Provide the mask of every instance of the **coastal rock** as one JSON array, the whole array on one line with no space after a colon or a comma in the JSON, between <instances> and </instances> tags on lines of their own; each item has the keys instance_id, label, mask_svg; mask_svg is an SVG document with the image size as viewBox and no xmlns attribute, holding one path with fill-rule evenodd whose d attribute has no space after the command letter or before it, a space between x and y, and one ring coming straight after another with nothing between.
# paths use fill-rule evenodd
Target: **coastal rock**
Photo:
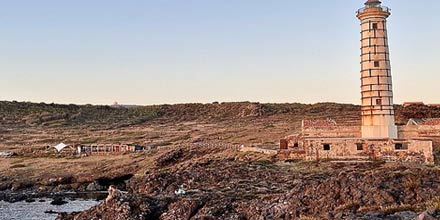
<instances>
[{"instance_id":1,"label":"coastal rock","mask_svg":"<svg viewBox=\"0 0 440 220\"><path fill-rule=\"evenodd\" d=\"M414 220L437 220L429 214L427 213L429 212L424 212L420 214L420 215L413 219Z\"/></svg>"},{"instance_id":2,"label":"coastal rock","mask_svg":"<svg viewBox=\"0 0 440 220\"><path fill-rule=\"evenodd\" d=\"M112 185L111 187L110 185L108 192L108 196L105 201L108 202L110 202L112 200L121 198L123 195L123 193L116 188L116 187Z\"/></svg>"},{"instance_id":3,"label":"coastal rock","mask_svg":"<svg viewBox=\"0 0 440 220\"><path fill-rule=\"evenodd\" d=\"M112 185L109 189L109 195L106 200L102 203L86 211L79 213L74 213L73 217L70 215L64 217L60 216L59 219L68 220L66 219L85 220L95 219L110 220L139 220L158 219L158 213L161 213L164 207L160 205L159 201L149 198L142 197L135 195L124 195Z\"/></svg>"},{"instance_id":4,"label":"coastal rock","mask_svg":"<svg viewBox=\"0 0 440 220\"><path fill-rule=\"evenodd\" d=\"M100 185L96 182L94 182L89 184L88 184L86 188L87 191L100 191L104 190L104 187Z\"/></svg>"},{"instance_id":5,"label":"coastal rock","mask_svg":"<svg viewBox=\"0 0 440 220\"><path fill-rule=\"evenodd\" d=\"M68 203L68 202L63 200L63 198L59 197L57 197L49 204L53 205L57 205L58 206L63 205Z\"/></svg>"}]
</instances>

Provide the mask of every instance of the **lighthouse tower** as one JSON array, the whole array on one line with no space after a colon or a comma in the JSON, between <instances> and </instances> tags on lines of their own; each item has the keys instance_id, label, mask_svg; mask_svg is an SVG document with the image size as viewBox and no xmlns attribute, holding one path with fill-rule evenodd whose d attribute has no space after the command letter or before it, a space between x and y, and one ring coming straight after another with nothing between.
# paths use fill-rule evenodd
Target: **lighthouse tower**
<instances>
[{"instance_id":1,"label":"lighthouse tower","mask_svg":"<svg viewBox=\"0 0 440 220\"><path fill-rule=\"evenodd\" d=\"M360 9L357 13L357 16L361 22L361 69L362 123L362 138L370 139L373 138L388 138L390 139L397 138L397 128L395 124L393 102L393 96L391 70L390 64L386 20L390 15L390 9L381 5L380 0L369 0L365 3L365 7Z\"/></svg>"}]
</instances>

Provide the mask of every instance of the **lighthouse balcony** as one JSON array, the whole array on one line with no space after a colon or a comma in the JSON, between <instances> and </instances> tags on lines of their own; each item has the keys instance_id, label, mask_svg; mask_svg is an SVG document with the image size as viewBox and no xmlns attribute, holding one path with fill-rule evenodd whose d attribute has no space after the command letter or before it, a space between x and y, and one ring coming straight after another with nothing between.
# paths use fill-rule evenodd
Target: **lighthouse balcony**
<instances>
[{"instance_id":1,"label":"lighthouse balcony","mask_svg":"<svg viewBox=\"0 0 440 220\"><path fill-rule=\"evenodd\" d=\"M357 11L357 15L358 14L365 12L366 10L373 11L380 11L384 12L391 13L391 9L385 6L367 6L362 8L361 8Z\"/></svg>"}]
</instances>

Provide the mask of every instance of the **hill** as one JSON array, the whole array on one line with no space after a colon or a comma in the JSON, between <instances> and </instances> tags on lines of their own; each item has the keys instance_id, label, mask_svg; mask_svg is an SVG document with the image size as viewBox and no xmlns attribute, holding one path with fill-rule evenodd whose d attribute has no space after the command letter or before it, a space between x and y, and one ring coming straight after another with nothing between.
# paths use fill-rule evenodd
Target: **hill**
<instances>
[{"instance_id":1,"label":"hill","mask_svg":"<svg viewBox=\"0 0 440 220\"><path fill-rule=\"evenodd\" d=\"M292 103L280 104L241 102L236 103L186 104L121 107L85 105L68 105L2 101L0 105L0 147L35 146L43 146L56 144L60 142L67 142L71 144L100 143L127 143L164 145L201 140L245 144L273 145L282 137L295 132L299 129L301 120L306 119L323 119L330 118L334 119L340 124L355 125L360 123L360 107L356 105L329 103L307 104ZM404 108L396 105L396 118L398 123L405 124L409 118L440 117L440 108L425 106L412 106Z\"/></svg>"},{"instance_id":2,"label":"hill","mask_svg":"<svg viewBox=\"0 0 440 220\"><path fill-rule=\"evenodd\" d=\"M269 104L244 102L236 103L189 104L125 107L81 105L66 105L14 102L0 102L0 150L8 149L19 153L14 157L0 159L0 199L14 201L72 191L101 190L113 185L130 192L121 198L116 197L85 212L64 216L59 219L89 219L93 218L112 219L175 219L177 215L189 219L309 219L412 219L427 209L432 216L440 217L440 181L440 170L438 166L428 167L423 165L379 162L352 164L322 162L279 161L268 155L239 152L228 146L196 146L188 143L221 143L271 146L276 147L280 138L298 131L302 119L318 119L333 118L340 124L360 125L360 107L355 105L330 103L306 104ZM160 146L159 148L136 154L85 157L81 158L57 154L45 147L61 142L72 144L109 143L131 143ZM398 123L405 124L408 118L440 117L440 109L426 106L396 107L396 116ZM179 189L184 189L184 195L175 195Z\"/></svg>"}]
</instances>

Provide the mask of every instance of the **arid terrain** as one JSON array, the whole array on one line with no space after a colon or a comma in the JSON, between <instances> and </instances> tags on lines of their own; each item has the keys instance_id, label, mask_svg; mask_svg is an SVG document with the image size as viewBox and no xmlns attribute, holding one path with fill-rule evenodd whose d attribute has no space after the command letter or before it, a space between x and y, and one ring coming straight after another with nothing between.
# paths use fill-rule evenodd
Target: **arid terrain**
<instances>
[{"instance_id":1,"label":"arid terrain","mask_svg":"<svg viewBox=\"0 0 440 220\"><path fill-rule=\"evenodd\" d=\"M425 215L425 219L440 219L440 170L438 166L378 162L364 163L352 163L280 161L275 157L261 154L238 152L232 145L276 147L280 138L298 131L302 119L319 119L334 118L339 124L360 125L359 106L343 104L325 103L311 105L296 104L225 103L146 106L138 107L44 104L13 102L0 102L0 151L14 151L16 156L0 158L0 199L14 201L52 193L74 191L81 192L106 190L111 185L128 192L114 197L87 211L70 215L60 215L60 219L318 219L414 219L420 215ZM72 145L97 143L104 144L120 143L153 146L158 148L139 153L105 156L76 157L65 153L59 154L46 146L53 146L61 142ZM397 122L404 125L409 118L440 117L440 108L424 106L413 106L405 108L396 105ZM435 146L437 156L439 147Z\"/></svg>"}]
</instances>

